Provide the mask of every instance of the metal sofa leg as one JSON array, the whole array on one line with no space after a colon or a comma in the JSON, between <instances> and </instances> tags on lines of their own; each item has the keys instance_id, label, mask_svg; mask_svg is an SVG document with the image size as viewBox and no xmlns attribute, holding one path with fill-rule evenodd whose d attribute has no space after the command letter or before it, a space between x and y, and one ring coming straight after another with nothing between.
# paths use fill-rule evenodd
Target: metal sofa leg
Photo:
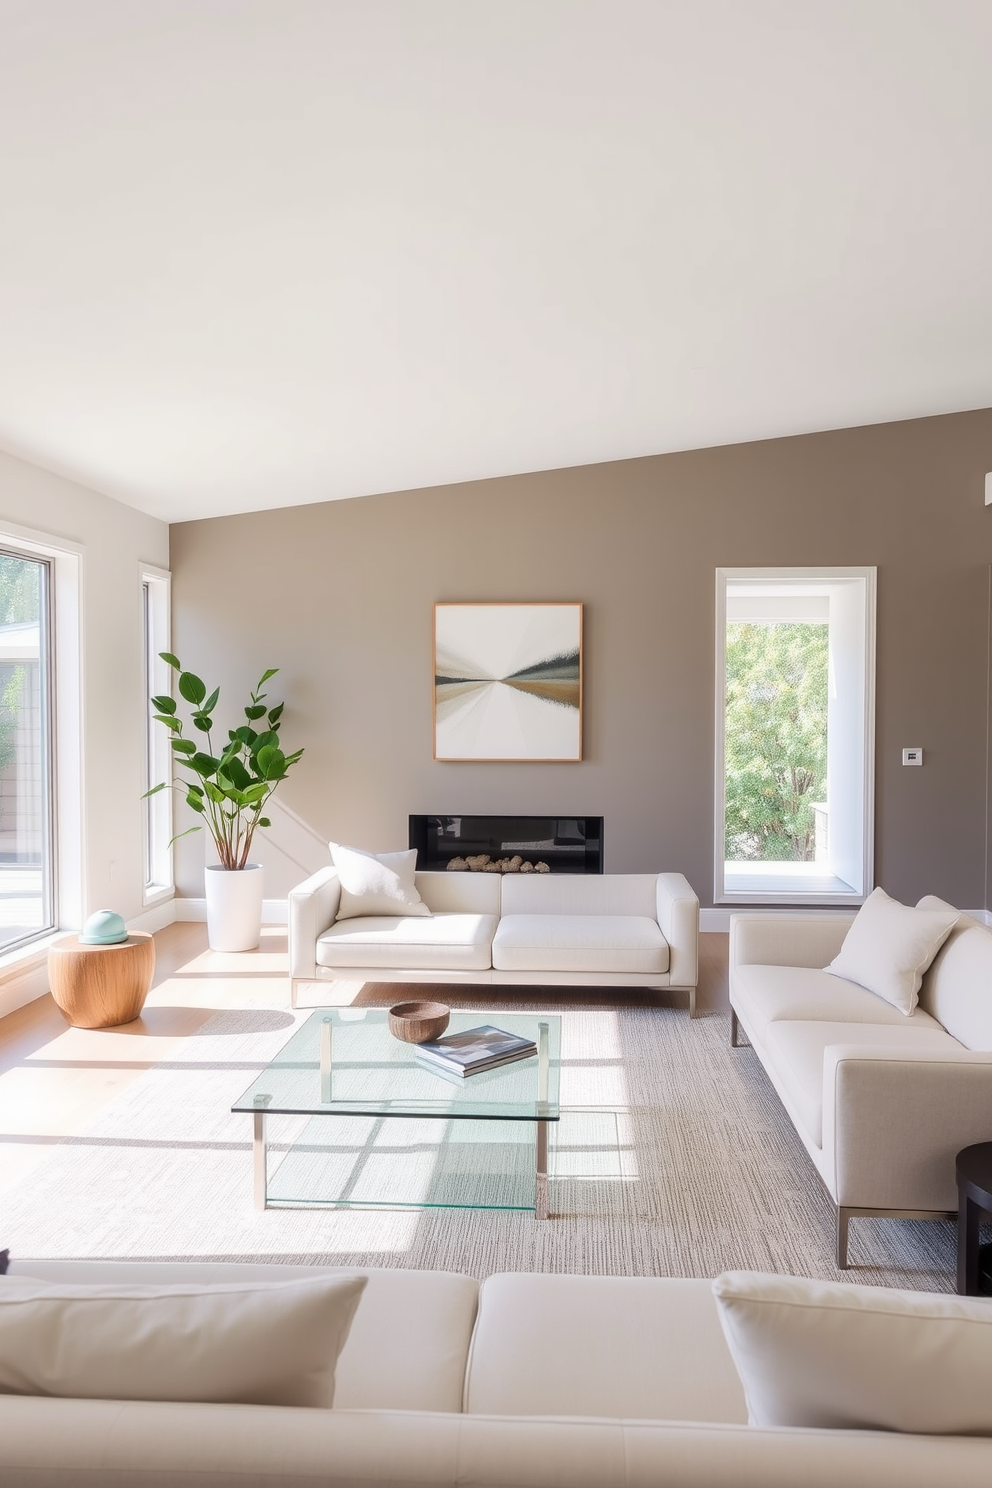
<instances>
[{"instance_id":1,"label":"metal sofa leg","mask_svg":"<svg viewBox=\"0 0 992 1488\"><path fill-rule=\"evenodd\" d=\"M300 984L300 980L296 978L291 978L291 1008L295 1010L298 1009L298 988Z\"/></svg>"},{"instance_id":2,"label":"metal sofa leg","mask_svg":"<svg viewBox=\"0 0 992 1488\"><path fill-rule=\"evenodd\" d=\"M740 1047L739 1038L739 1025L737 1016L735 1010L731 1007L730 1042L732 1048Z\"/></svg>"},{"instance_id":3,"label":"metal sofa leg","mask_svg":"<svg viewBox=\"0 0 992 1488\"><path fill-rule=\"evenodd\" d=\"M848 1269L848 1228L850 1216L850 1211L845 1207L837 1206L836 1213L836 1262L838 1269Z\"/></svg>"},{"instance_id":4,"label":"metal sofa leg","mask_svg":"<svg viewBox=\"0 0 992 1488\"><path fill-rule=\"evenodd\" d=\"M691 1020L697 1018L696 999L696 994L697 990L695 986L689 987L689 1016Z\"/></svg>"}]
</instances>

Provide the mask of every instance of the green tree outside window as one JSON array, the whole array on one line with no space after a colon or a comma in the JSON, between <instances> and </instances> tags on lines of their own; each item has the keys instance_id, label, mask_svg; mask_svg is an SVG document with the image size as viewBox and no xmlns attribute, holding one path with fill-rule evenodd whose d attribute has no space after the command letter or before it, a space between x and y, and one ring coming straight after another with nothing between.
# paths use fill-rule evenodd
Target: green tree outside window
<instances>
[{"instance_id":1,"label":"green tree outside window","mask_svg":"<svg viewBox=\"0 0 992 1488\"><path fill-rule=\"evenodd\" d=\"M816 853L813 803L826 801L827 757L828 624L824 623L756 623L732 622L727 624L726 647L725 788L726 860L812 861Z\"/></svg>"}]
</instances>

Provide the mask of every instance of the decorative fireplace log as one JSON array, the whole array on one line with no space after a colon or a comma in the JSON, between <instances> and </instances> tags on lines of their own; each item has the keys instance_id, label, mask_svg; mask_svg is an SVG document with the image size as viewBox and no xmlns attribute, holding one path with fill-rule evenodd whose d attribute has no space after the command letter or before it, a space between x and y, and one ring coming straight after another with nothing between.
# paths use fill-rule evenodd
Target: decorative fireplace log
<instances>
[{"instance_id":1,"label":"decorative fireplace log","mask_svg":"<svg viewBox=\"0 0 992 1488\"><path fill-rule=\"evenodd\" d=\"M466 857L453 857L446 863L446 871L458 871L512 873L527 873L532 872L547 873L551 871L548 863L541 861L524 860L518 853L511 858L494 859L488 854L479 854Z\"/></svg>"}]
</instances>

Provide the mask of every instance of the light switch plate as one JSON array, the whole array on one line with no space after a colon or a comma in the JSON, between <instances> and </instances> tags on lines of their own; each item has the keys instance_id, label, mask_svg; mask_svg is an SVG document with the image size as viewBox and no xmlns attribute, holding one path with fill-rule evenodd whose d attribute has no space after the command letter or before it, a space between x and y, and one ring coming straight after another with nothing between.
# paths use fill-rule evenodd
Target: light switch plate
<instances>
[{"instance_id":1,"label":"light switch plate","mask_svg":"<svg viewBox=\"0 0 992 1488\"><path fill-rule=\"evenodd\" d=\"M923 751L922 747L914 747L902 749L902 765L922 766L923 762Z\"/></svg>"}]
</instances>

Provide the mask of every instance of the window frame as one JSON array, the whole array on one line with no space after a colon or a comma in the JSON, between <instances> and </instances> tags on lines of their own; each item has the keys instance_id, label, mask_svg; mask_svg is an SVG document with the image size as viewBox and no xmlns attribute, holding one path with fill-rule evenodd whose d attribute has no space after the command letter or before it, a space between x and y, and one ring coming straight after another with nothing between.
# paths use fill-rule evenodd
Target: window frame
<instances>
[{"instance_id":1,"label":"window frame","mask_svg":"<svg viewBox=\"0 0 992 1488\"><path fill-rule=\"evenodd\" d=\"M873 886L874 836L875 676L877 569L873 566L783 567L723 568L716 569L716 660L714 780L714 904L733 906L846 906L862 904ZM725 768L727 595L730 584L752 582L756 585L811 586L847 585L856 580L863 584L863 624L862 692L852 696L853 705L861 710L860 778L861 888L845 890L783 888L776 886L769 875L768 886L746 891L726 889L726 785Z\"/></svg>"},{"instance_id":2,"label":"window frame","mask_svg":"<svg viewBox=\"0 0 992 1488\"><path fill-rule=\"evenodd\" d=\"M162 780L172 783L172 754L169 732L154 722L150 696L171 693L171 670L158 653L171 650L171 576L168 571L148 563L139 566L139 598L143 656L144 717L145 721L144 787L146 791ZM157 903L174 895L172 788L145 799L142 825L144 873L142 896L145 906Z\"/></svg>"},{"instance_id":3,"label":"window frame","mask_svg":"<svg viewBox=\"0 0 992 1488\"><path fill-rule=\"evenodd\" d=\"M84 869L84 815L82 721L82 644L81 609L83 546L73 541L7 521L0 521L0 545L15 555L48 564L48 739L49 757L48 827L51 859L51 927L0 948L0 972L32 958L67 925L78 925L82 920Z\"/></svg>"}]
</instances>

